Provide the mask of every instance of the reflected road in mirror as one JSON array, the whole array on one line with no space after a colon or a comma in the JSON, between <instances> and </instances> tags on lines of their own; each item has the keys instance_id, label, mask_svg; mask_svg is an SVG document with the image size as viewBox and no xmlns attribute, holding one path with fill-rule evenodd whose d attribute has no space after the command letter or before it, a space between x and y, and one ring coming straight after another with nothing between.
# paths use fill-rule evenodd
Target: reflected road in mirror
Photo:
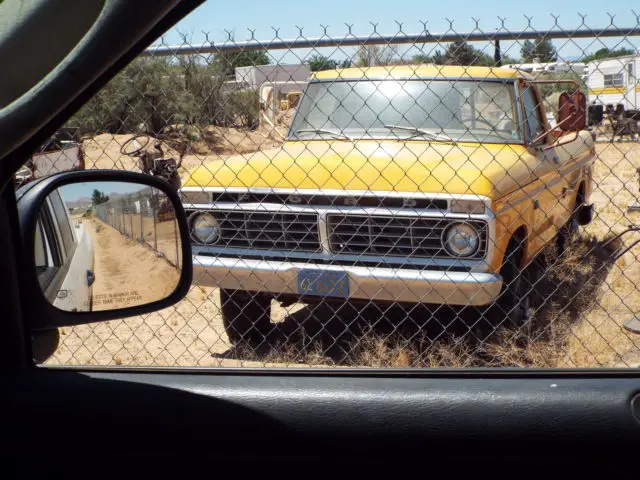
<instances>
[{"instance_id":1,"label":"reflected road in mirror","mask_svg":"<svg viewBox=\"0 0 640 480\"><path fill-rule=\"evenodd\" d=\"M50 194L42 205L35 235L35 258L38 277L45 296L56 307L65 311L99 311L138 306L164 299L174 291L180 278L180 260L181 250L179 230L172 203L162 191L142 184L122 182L83 182L63 186Z\"/></svg>"}]
</instances>

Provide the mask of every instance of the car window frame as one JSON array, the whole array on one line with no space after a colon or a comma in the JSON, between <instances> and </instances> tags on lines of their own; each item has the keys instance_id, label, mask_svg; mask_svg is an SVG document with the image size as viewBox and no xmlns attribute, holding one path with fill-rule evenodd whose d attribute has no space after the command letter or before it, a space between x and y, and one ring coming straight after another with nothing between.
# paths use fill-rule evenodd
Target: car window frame
<instances>
[{"instance_id":1,"label":"car window frame","mask_svg":"<svg viewBox=\"0 0 640 480\"><path fill-rule=\"evenodd\" d=\"M63 201L59 191L55 190L49 195L49 199L52 209L54 220L57 224L60 236L60 240L64 249L65 255L65 261L73 256L76 248L76 241L75 234L72 227L67 208Z\"/></svg>"},{"instance_id":2,"label":"car window frame","mask_svg":"<svg viewBox=\"0 0 640 480\"><path fill-rule=\"evenodd\" d=\"M53 267L39 275L39 279L40 285L46 298L52 303L55 299L59 289L69 269L73 253L72 251L70 256L66 254L62 242L58 224L55 217L53 208L48 197L43 204L41 214L42 227L52 256Z\"/></svg>"},{"instance_id":3,"label":"car window frame","mask_svg":"<svg viewBox=\"0 0 640 480\"><path fill-rule=\"evenodd\" d=\"M540 107L541 105L541 100L539 97L537 88L525 81L521 81L519 84L519 103L521 107L522 115L522 129L528 145L534 146L547 144L548 140L547 136L542 137L539 141L532 145L534 139L547 130L546 120L542 114ZM535 134L531 133L528 110L525 98L527 94L531 95L535 103L535 114L541 127L539 132Z\"/></svg>"},{"instance_id":4,"label":"car window frame","mask_svg":"<svg viewBox=\"0 0 640 480\"><path fill-rule=\"evenodd\" d=\"M53 263L53 258L51 250L48 243L48 239L41 221L39 220L36 227L36 253L34 251L36 268L40 268L47 269L55 266ZM42 264L38 263L42 260ZM39 248L40 254L38 251Z\"/></svg>"},{"instance_id":5,"label":"car window frame","mask_svg":"<svg viewBox=\"0 0 640 480\"><path fill-rule=\"evenodd\" d=\"M469 462L478 470L496 476L495 457L508 460L513 452L528 455L526 460L547 459L539 450L542 445L550 458L556 455L579 465L569 446L596 461L610 453L617 466L633 459L637 436L638 406L632 403L638 392L637 370L533 371L494 369L443 371L369 370L349 371L288 369L284 371L242 370L204 372L196 367L190 371L151 369L142 372L129 369L38 368L32 360L28 329L29 315L20 310L30 294L19 289L25 278L25 250L20 241L15 193L5 187L0 204L0 247L0 266L7 269L7 276L0 276L0 305L6 320L0 340L4 366L18 367L20 375L10 375L3 388L8 421L6 454L31 452L43 437L48 445L48 456L76 452L89 463L113 452L130 457L138 451L170 456L171 447L192 456L215 452L219 458L229 458L230 464L245 465L243 455L255 453L259 467L299 459L331 459L331 453L341 452L341 459L359 459L375 468L375 458L389 460L392 452L401 454L393 469L405 466L408 458L420 459L424 471L425 459L411 453L430 449L449 467L457 461ZM17 165L31 147L28 142L10 158ZM271 438L266 442L248 442L248 431L254 439ZM61 122L71 106L58 115ZM149 16L141 16L141 29ZM223 435L210 434L218 429ZM183 442L167 441L182 438Z\"/></svg>"}]
</instances>

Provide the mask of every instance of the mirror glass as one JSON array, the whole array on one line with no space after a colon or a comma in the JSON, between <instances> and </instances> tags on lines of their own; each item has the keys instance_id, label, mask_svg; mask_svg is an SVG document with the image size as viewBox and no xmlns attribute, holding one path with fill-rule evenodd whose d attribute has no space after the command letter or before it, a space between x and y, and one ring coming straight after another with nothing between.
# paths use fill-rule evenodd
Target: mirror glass
<instances>
[{"instance_id":1,"label":"mirror glass","mask_svg":"<svg viewBox=\"0 0 640 480\"><path fill-rule=\"evenodd\" d=\"M168 297L179 283L182 251L179 228L172 202L162 191L140 183L91 181L66 185L50 193L41 208L35 234L35 263L40 284L46 298L56 307L65 311L93 311L119 309L147 304Z\"/></svg>"}]
</instances>

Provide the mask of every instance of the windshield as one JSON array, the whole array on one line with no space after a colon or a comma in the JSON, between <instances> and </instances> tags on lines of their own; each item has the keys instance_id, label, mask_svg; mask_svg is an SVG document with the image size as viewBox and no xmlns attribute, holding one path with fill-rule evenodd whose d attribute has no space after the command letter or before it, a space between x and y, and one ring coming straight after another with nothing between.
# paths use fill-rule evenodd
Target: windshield
<instances>
[{"instance_id":1,"label":"windshield","mask_svg":"<svg viewBox=\"0 0 640 480\"><path fill-rule=\"evenodd\" d=\"M436 141L458 141L500 143L522 143L522 137L516 121L514 88L512 83L486 81L432 80L417 79L413 80L381 80L327 81L310 83L305 92L289 132L289 140L347 139L361 138L382 139L407 139L412 138Z\"/></svg>"}]
</instances>

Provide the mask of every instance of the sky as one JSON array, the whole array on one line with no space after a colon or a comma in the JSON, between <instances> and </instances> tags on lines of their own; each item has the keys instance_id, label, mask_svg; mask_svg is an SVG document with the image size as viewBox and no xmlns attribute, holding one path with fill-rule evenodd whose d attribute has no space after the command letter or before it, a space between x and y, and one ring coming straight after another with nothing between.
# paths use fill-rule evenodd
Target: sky
<instances>
[{"instance_id":1,"label":"sky","mask_svg":"<svg viewBox=\"0 0 640 480\"><path fill-rule=\"evenodd\" d=\"M63 199L66 202L74 202L82 198L90 198L94 190L98 190L106 194L115 193L132 193L149 187L147 185L127 182L81 182L83 183L78 183L66 185L60 188Z\"/></svg>"},{"instance_id":2,"label":"sky","mask_svg":"<svg viewBox=\"0 0 640 480\"><path fill-rule=\"evenodd\" d=\"M201 43L207 41L224 42L230 35L238 41L250 39L252 35L259 40L269 40L278 37L287 39L298 37L301 26L305 37L321 36L325 25L330 36L343 37L349 33L345 23L353 24L352 33L359 35L370 35L374 29L370 22L377 23L375 30L380 34L396 34L399 30L398 22L402 22L402 31L406 33L420 33L427 29L434 34L450 30L449 19L453 21L453 30L457 32L471 32L477 27L474 18L479 19L478 28L483 31L492 31L501 25L498 17L505 18L505 27L510 30L521 30L527 27L525 15L532 17L531 24L534 29L550 29L556 21L551 14L558 16L557 24L564 29L576 28L583 22L578 13L586 15L585 24L592 28L608 26L612 21L607 13L614 15L614 25L621 27L638 25L638 17L633 11L640 15L640 4L635 0L618 0L611 2L587 0L582 2L539 0L528 2L496 0L450 2L417 0L332 0L291 2L280 0L247 0L236 2L208 0L164 36L162 42L171 45L182 44L182 34L186 35L190 43ZM621 39L605 40L554 40L561 57L570 60L580 57L583 51L594 51L604 46L615 47L640 48L640 37L635 37L632 42L624 41L622 45L617 45ZM293 53L272 52L273 62L296 63L296 56L304 58L310 51L298 51ZM327 49L319 52L333 58L343 58L353 51L339 52L334 49ZM519 56L519 45L503 45L515 56ZM494 51L485 44L475 43L477 48L486 48L488 54Z\"/></svg>"}]
</instances>

